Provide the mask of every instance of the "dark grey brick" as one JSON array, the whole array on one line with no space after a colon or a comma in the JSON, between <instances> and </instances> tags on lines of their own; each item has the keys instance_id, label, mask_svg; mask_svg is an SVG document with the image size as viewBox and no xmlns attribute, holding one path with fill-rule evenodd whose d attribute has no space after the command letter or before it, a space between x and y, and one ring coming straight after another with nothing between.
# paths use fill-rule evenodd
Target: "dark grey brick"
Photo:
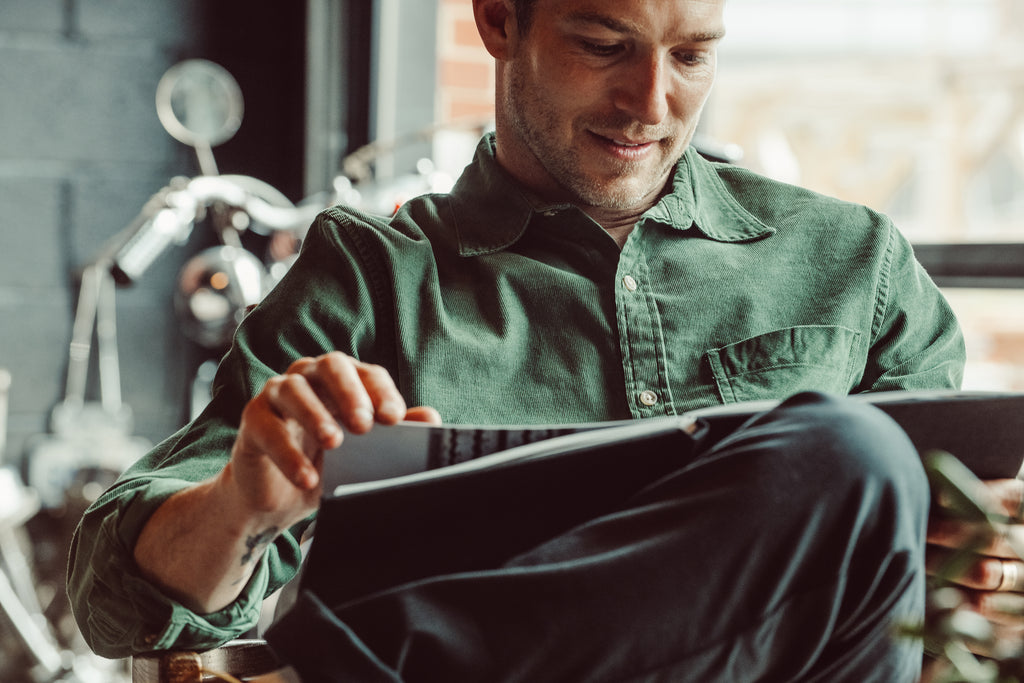
<instances>
[{"instance_id":1,"label":"dark grey brick","mask_svg":"<svg viewBox=\"0 0 1024 683\"><path fill-rule=\"evenodd\" d=\"M78 0L76 14L77 28L84 39L116 39L121 38L146 39L159 44L181 45L196 41L201 31L198 13L198 0L149 0L142 2L135 0Z\"/></svg>"},{"instance_id":2,"label":"dark grey brick","mask_svg":"<svg viewBox=\"0 0 1024 683\"><path fill-rule=\"evenodd\" d=\"M65 0L3 0L0 4L0 33L32 32L59 34L65 31Z\"/></svg>"},{"instance_id":3,"label":"dark grey brick","mask_svg":"<svg viewBox=\"0 0 1024 683\"><path fill-rule=\"evenodd\" d=\"M131 406L135 419L135 433L156 441L167 436L181 425L186 411L186 385L190 379L191 361L187 343L181 335L173 310L170 291L122 290L119 294L118 316L119 334L124 341L120 357L123 399Z\"/></svg>"},{"instance_id":4,"label":"dark grey brick","mask_svg":"<svg viewBox=\"0 0 1024 683\"><path fill-rule=\"evenodd\" d=\"M154 147L165 151L171 143L160 125L155 110L154 95L158 79L170 64L165 56L155 51L102 51L82 45L59 46L0 46L0 114L0 158L90 162L146 160L153 158Z\"/></svg>"},{"instance_id":5,"label":"dark grey brick","mask_svg":"<svg viewBox=\"0 0 1024 683\"><path fill-rule=\"evenodd\" d=\"M70 335L70 303L67 291L60 287L34 288L0 288L0 367L5 367L12 373L12 382L10 409L12 414L46 413L63 392L63 381Z\"/></svg>"},{"instance_id":6,"label":"dark grey brick","mask_svg":"<svg viewBox=\"0 0 1024 683\"><path fill-rule=\"evenodd\" d=\"M50 411L63 396L79 268L138 213L145 201L174 175L195 173L194 156L164 132L155 113L154 96L159 77L180 55L195 54L203 32L197 29L197 16L211 11L199 0L0 0L0 364L13 374L7 458L19 460L34 440L47 433ZM117 290L117 304L122 396L136 416L134 433L156 442L181 425L186 413L187 388L199 359L208 356L182 337L171 305L179 267L210 238L201 226L186 247L169 249L136 286ZM90 368L90 397L96 398L96 364ZM246 166L233 172L254 172Z\"/></svg>"},{"instance_id":7,"label":"dark grey brick","mask_svg":"<svg viewBox=\"0 0 1024 683\"><path fill-rule=\"evenodd\" d=\"M3 236L3 265L0 269L0 287L59 287L63 283L65 245L61 242L62 208L61 181L51 179L0 177L0 232Z\"/></svg>"},{"instance_id":8,"label":"dark grey brick","mask_svg":"<svg viewBox=\"0 0 1024 683\"><path fill-rule=\"evenodd\" d=\"M48 418L52 409L64 396L71 330L75 301L63 290L22 290L0 289L0 319L11 323L0 326L0 367L7 367L12 375L9 454L19 453L36 429L48 433ZM133 433L155 441L167 436L183 422L190 359L185 341L179 334L168 295L142 290L120 290L117 296L118 357L120 369L120 389L123 401L131 407L136 425ZM100 392L95 352L89 366L87 400L99 400ZM18 432L18 424L31 426Z\"/></svg>"},{"instance_id":9,"label":"dark grey brick","mask_svg":"<svg viewBox=\"0 0 1024 683\"><path fill-rule=\"evenodd\" d=\"M140 164L102 165L86 173L77 173L69 182L69 216L70 250L72 262L78 264L90 261L131 223L151 196L170 181L174 169L168 164ZM151 272L161 270L162 257L146 276L147 281L151 279ZM154 157L163 150L156 148Z\"/></svg>"}]
</instances>

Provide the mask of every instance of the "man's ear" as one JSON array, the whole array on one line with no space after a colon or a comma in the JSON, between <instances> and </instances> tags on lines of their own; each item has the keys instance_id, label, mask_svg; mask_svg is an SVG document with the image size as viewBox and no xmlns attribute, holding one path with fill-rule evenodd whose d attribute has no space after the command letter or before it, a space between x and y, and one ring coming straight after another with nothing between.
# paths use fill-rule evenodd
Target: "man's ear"
<instances>
[{"instance_id":1,"label":"man's ear","mask_svg":"<svg viewBox=\"0 0 1024 683\"><path fill-rule=\"evenodd\" d=\"M473 0L474 15L478 30L486 49L496 60L503 60L509 58L511 51L510 43L516 31L515 22L515 15L511 0Z\"/></svg>"}]
</instances>

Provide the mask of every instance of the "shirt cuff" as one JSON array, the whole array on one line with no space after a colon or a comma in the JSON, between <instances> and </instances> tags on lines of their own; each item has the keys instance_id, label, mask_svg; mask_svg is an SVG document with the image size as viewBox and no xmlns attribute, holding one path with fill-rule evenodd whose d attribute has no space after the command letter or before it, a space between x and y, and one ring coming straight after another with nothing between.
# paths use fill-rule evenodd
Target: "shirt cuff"
<instances>
[{"instance_id":1,"label":"shirt cuff","mask_svg":"<svg viewBox=\"0 0 1024 683\"><path fill-rule=\"evenodd\" d=\"M75 574L69 587L83 632L96 652L107 657L121 657L148 651L168 649L210 649L246 632L258 622L261 604L269 583L268 557L277 552L273 546L264 554L247 584L234 602L218 612L199 615L168 596L143 577L134 560L132 549L147 520L167 498L193 483L176 479L154 479L147 482L125 482L99 501L83 520L72 551L72 568ZM76 554L89 564L76 570Z\"/></svg>"}]
</instances>

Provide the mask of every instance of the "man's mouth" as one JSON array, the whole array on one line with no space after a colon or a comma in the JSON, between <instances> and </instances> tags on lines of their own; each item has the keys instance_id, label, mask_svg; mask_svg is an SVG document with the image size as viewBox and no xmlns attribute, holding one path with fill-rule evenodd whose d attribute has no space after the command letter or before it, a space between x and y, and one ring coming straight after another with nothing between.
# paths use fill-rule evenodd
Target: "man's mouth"
<instances>
[{"instance_id":1,"label":"man's mouth","mask_svg":"<svg viewBox=\"0 0 1024 683\"><path fill-rule=\"evenodd\" d=\"M598 133L594 133L595 136L602 139L608 143L621 147L632 148L642 147L653 144L657 140L639 140L622 137L605 135Z\"/></svg>"},{"instance_id":2,"label":"man's mouth","mask_svg":"<svg viewBox=\"0 0 1024 683\"><path fill-rule=\"evenodd\" d=\"M617 145L624 147L634 148L637 147L642 147L653 143L655 141L639 141L637 142L612 138L607 138L612 142Z\"/></svg>"},{"instance_id":3,"label":"man's mouth","mask_svg":"<svg viewBox=\"0 0 1024 683\"><path fill-rule=\"evenodd\" d=\"M613 135L608 135L592 132L593 137L609 152L623 160L630 161L637 161L646 157L647 153L657 145L658 141L650 139L635 139Z\"/></svg>"}]
</instances>

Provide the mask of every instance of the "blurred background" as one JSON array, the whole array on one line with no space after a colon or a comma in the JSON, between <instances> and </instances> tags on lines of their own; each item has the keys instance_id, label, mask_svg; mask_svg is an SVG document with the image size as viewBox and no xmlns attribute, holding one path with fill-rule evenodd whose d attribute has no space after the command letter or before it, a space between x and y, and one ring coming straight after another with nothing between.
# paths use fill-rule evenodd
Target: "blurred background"
<instances>
[{"instance_id":1,"label":"blurred background","mask_svg":"<svg viewBox=\"0 0 1024 683\"><path fill-rule=\"evenodd\" d=\"M1024 4L1018 0L825 0L783 1L730 0L726 5L728 35L722 48L719 79L704 119L709 135L743 150L741 163L776 178L873 207L890 215L915 244L918 257L944 289L965 328L969 357L965 388L1024 390L1024 189Z\"/></svg>"},{"instance_id":2,"label":"blurred background","mask_svg":"<svg viewBox=\"0 0 1024 683\"><path fill-rule=\"evenodd\" d=\"M196 153L164 131L153 100L166 69L185 59L208 59L231 72L245 101L238 133L212 150L220 173L253 177L276 190L279 204L322 201L325 192L388 210L415 192L438 187L458 174L492 117L492 65L476 34L469 0L313 0L274 4L229 0L2 0L0 12L0 364L10 375L4 459L5 470L30 479L32 461L67 466L68 450L53 456L55 410L66 398L72 330L85 269L174 177L200 174ZM736 162L782 180L866 204L890 214L916 245L919 257L943 287L964 324L970 357L966 388L1024 390L1024 2L1012 0L731 0L726 4L728 35L720 50L720 76L702 122L701 139ZM184 423L194 409L196 380L222 350L222 342L197 339L181 316L182 269L223 237L207 224L218 217L245 232L232 213L215 208L182 241L163 249L149 268L116 291L117 367L131 451L162 439ZM61 597L65 538L99 482L65 478L55 484L69 493L44 495L19 544L33 565L41 607L62 648L77 648ZM0 680L14 680L25 655L0 650ZM264 262L276 231L249 231ZM100 391L95 366L84 381L86 399ZM0 510L0 524L13 527L17 514Z\"/></svg>"}]
</instances>

